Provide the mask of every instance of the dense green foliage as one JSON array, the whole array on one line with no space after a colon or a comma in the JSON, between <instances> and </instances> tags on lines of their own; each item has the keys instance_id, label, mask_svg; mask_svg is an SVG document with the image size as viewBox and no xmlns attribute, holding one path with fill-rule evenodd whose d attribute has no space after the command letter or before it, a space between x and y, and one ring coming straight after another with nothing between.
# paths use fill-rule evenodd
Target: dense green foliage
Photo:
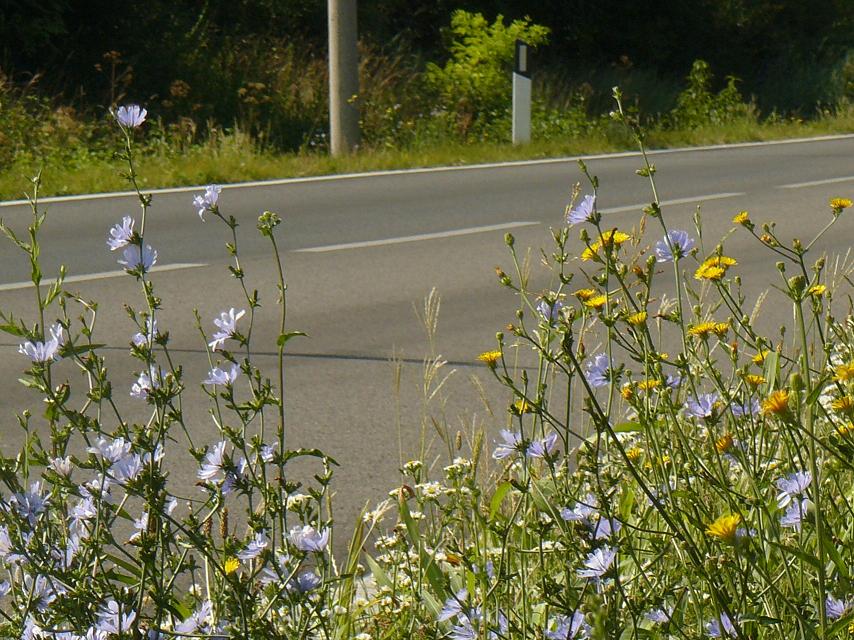
<instances>
[{"instance_id":1,"label":"dense green foliage","mask_svg":"<svg viewBox=\"0 0 854 640\"><path fill-rule=\"evenodd\" d=\"M544 98L559 106L583 94L592 113L606 109L611 85L620 84L628 94L648 96L643 111L663 113L673 108L684 79L696 59L705 59L718 78L739 77L741 93L754 97L762 112L811 114L817 104L834 105L853 87L854 7L851 0L767 0L630 3L547 0L537 3L518 0L413 3L400 0L363 0L359 4L361 38L363 45L363 96L367 140L388 137L374 132L383 125L407 129L406 122L431 109L427 99L440 100L447 85L422 82L429 60L449 73L460 57L454 44L460 24L448 26L455 9L482 13L479 29L504 24L495 20L501 14L510 22L526 17L549 30L549 44L538 51L539 77L548 79ZM99 113L122 100L144 103L165 122L191 137L214 126L231 128L237 125L257 139L283 150L324 143L326 4L317 0L194 0L178 3L161 0L117 6L104 0L81 3L62 0L2 0L0 10L0 71L19 86L35 78L39 92L83 112ZM473 86L481 101L490 102L489 87ZM471 101L465 101L460 118L465 125ZM490 74L503 65L490 60Z\"/></svg>"}]
</instances>

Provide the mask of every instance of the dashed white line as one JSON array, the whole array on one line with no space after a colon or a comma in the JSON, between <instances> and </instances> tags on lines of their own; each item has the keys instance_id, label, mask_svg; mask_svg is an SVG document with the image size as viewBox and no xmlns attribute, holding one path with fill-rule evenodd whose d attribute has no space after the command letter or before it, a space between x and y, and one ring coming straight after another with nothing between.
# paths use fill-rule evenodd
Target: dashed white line
<instances>
[{"instance_id":1,"label":"dashed white line","mask_svg":"<svg viewBox=\"0 0 854 640\"><path fill-rule=\"evenodd\" d=\"M854 181L854 176L849 176L845 177L840 177L806 182L786 184L787 185L780 185L776 188L789 189L804 188L809 187L840 183L845 182Z\"/></svg>"},{"instance_id":2,"label":"dashed white line","mask_svg":"<svg viewBox=\"0 0 854 640\"><path fill-rule=\"evenodd\" d=\"M65 276L64 283L91 281L105 279L115 278L127 275L126 271L122 270L77 275ZM204 263L173 263L152 267L148 272L159 272L179 270L203 267L208 265ZM16 290L30 288L34 286L31 281L0 284L0 291ZM56 279L45 279L41 282L41 286L51 286Z\"/></svg>"},{"instance_id":3,"label":"dashed white line","mask_svg":"<svg viewBox=\"0 0 854 640\"><path fill-rule=\"evenodd\" d=\"M746 195L744 192L733 192L729 193L719 193L678 199L664 200L659 203L662 206L685 204L736 197ZM640 210L649 205L649 202L643 203L611 208L600 209L600 213L616 213Z\"/></svg>"},{"instance_id":4,"label":"dashed white line","mask_svg":"<svg viewBox=\"0 0 854 640\"><path fill-rule=\"evenodd\" d=\"M533 221L518 221L508 223L436 232L376 240L312 247L294 250L298 252L319 253L341 250L381 246L436 239L460 236L499 230L537 225L541 222Z\"/></svg>"}]
</instances>

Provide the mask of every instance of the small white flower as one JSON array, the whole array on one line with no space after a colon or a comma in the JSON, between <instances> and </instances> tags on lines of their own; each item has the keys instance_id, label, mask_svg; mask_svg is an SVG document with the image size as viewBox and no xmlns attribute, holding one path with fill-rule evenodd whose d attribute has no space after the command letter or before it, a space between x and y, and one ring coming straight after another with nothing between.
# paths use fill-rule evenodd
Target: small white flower
<instances>
[{"instance_id":1,"label":"small white flower","mask_svg":"<svg viewBox=\"0 0 854 640\"><path fill-rule=\"evenodd\" d=\"M107 244L110 249L114 251L125 246L129 245L133 235L133 229L135 222L130 216L124 216L121 223L116 224L110 228L107 240Z\"/></svg>"},{"instance_id":2,"label":"small white flower","mask_svg":"<svg viewBox=\"0 0 854 640\"><path fill-rule=\"evenodd\" d=\"M207 212L213 212L217 206L219 195L221 191L221 187L214 184L206 187L203 195L198 195L194 197L193 204L197 208L200 219L204 222L204 214Z\"/></svg>"},{"instance_id":3,"label":"small white flower","mask_svg":"<svg viewBox=\"0 0 854 640\"><path fill-rule=\"evenodd\" d=\"M126 128L137 128L145 121L147 114L147 110L135 104L120 106L115 113L115 118L120 125Z\"/></svg>"},{"instance_id":4,"label":"small white flower","mask_svg":"<svg viewBox=\"0 0 854 640\"><path fill-rule=\"evenodd\" d=\"M145 334L138 332L132 336L132 342L136 347L151 346L158 334L157 322L156 318L153 322L150 318L146 319L143 327Z\"/></svg>"},{"instance_id":5,"label":"small white flower","mask_svg":"<svg viewBox=\"0 0 854 640\"><path fill-rule=\"evenodd\" d=\"M132 630L132 625L136 618L136 612L126 606L120 605L114 600L110 600L107 604L103 606L98 615L99 620L96 626L96 630L109 634L124 634Z\"/></svg>"},{"instance_id":6,"label":"small white flower","mask_svg":"<svg viewBox=\"0 0 854 640\"><path fill-rule=\"evenodd\" d=\"M269 544L269 540L263 532L259 532L255 535L254 539L249 542L243 550L237 553L237 557L241 560L247 561L257 558Z\"/></svg>"},{"instance_id":7,"label":"small white flower","mask_svg":"<svg viewBox=\"0 0 854 640\"><path fill-rule=\"evenodd\" d=\"M207 378L202 383L206 385L232 386L241 371L237 364L232 364L230 371L215 367L210 370Z\"/></svg>"},{"instance_id":8,"label":"small white flower","mask_svg":"<svg viewBox=\"0 0 854 640\"><path fill-rule=\"evenodd\" d=\"M124 266L128 270L140 270L146 273L156 262L158 254L150 245L145 245L145 249L141 250L139 245L135 244L130 244L125 247L123 253L123 258L118 260L118 263Z\"/></svg>"},{"instance_id":9,"label":"small white flower","mask_svg":"<svg viewBox=\"0 0 854 640\"><path fill-rule=\"evenodd\" d=\"M215 445L209 450L197 475L200 480L210 480L214 478L223 470L224 460L224 455L226 444L224 440Z\"/></svg>"},{"instance_id":10,"label":"small white flower","mask_svg":"<svg viewBox=\"0 0 854 640\"><path fill-rule=\"evenodd\" d=\"M320 552L327 546L329 540L330 532L327 527L318 532L313 526L306 525L306 526L292 528L289 535L289 540L299 551Z\"/></svg>"},{"instance_id":11,"label":"small white flower","mask_svg":"<svg viewBox=\"0 0 854 640\"><path fill-rule=\"evenodd\" d=\"M226 339L232 338L236 331L236 325L239 319L245 315L245 310L241 310L237 313L233 307L227 312L221 312L219 318L214 319L214 323L220 330L214 333L213 338L209 345L212 350L216 350L222 347Z\"/></svg>"},{"instance_id":12,"label":"small white flower","mask_svg":"<svg viewBox=\"0 0 854 640\"><path fill-rule=\"evenodd\" d=\"M67 456L63 458L59 458L59 457L51 459L49 467L59 475L69 477L73 468L71 458Z\"/></svg>"}]
</instances>

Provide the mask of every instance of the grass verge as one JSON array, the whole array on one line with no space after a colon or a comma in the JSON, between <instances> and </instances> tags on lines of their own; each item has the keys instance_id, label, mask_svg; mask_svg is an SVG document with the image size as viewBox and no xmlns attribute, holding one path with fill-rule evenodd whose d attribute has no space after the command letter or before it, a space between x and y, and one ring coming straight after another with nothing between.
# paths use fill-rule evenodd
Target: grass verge
<instances>
[{"instance_id":1,"label":"grass verge","mask_svg":"<svg viewBox=\"0 0 854 640\"><path fill-rule=\"evenodd\" d=\"M194 185L382 170L534 159L622 151L634 148L621 129L604 127L582 137L557 140L536 140L529 145L515 146L504 143L440 144L408 149L371 149L338 159L321 153L280 154L259 150L245 135L233 134L179 151L169 148L153 149L138 159L145 170L144 188L152 189L183 185ZM40 169L43 173L42 195L63 195L127 190L128 182L116 173L117 161L108 156L83 152L69 156L18 159L0 172L0 201L21 198L30 178ZM765 141L834 134L854 133L854 108L808 121L793 120L757 122L751 118L721 126L706 126L687 129L653 129L646 138L650 148L666 148L755 141Z\"/></svg>"}]
</instances>

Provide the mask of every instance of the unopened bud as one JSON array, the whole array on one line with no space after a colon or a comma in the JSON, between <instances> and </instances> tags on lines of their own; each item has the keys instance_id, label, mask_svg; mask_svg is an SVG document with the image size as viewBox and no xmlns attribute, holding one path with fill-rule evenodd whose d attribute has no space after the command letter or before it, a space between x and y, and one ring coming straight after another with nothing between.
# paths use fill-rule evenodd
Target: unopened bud
<instances>
[{"instance_id":1,"label":"unopened bud","mask_svg":"<svg viewBox=\"0 0 854 640\"><path fill-rule=\"evenodd\" d=\"M514 236L510 233L506 233L508 234L505 234L505 244L510 247L514 246L515 240Z\"/></svg>"},{"instance_id":2,"label":"unopened bud","mask_svg":"<svg viewBox=\"0 0 854 640\"><path fill-rule=\"evenodd\" d=\"M791 291L797 294L801 294L804 290L806 286L806 278L802 275L792 276L788 281L788 285Z\"/></svg>"}]
</instances>

